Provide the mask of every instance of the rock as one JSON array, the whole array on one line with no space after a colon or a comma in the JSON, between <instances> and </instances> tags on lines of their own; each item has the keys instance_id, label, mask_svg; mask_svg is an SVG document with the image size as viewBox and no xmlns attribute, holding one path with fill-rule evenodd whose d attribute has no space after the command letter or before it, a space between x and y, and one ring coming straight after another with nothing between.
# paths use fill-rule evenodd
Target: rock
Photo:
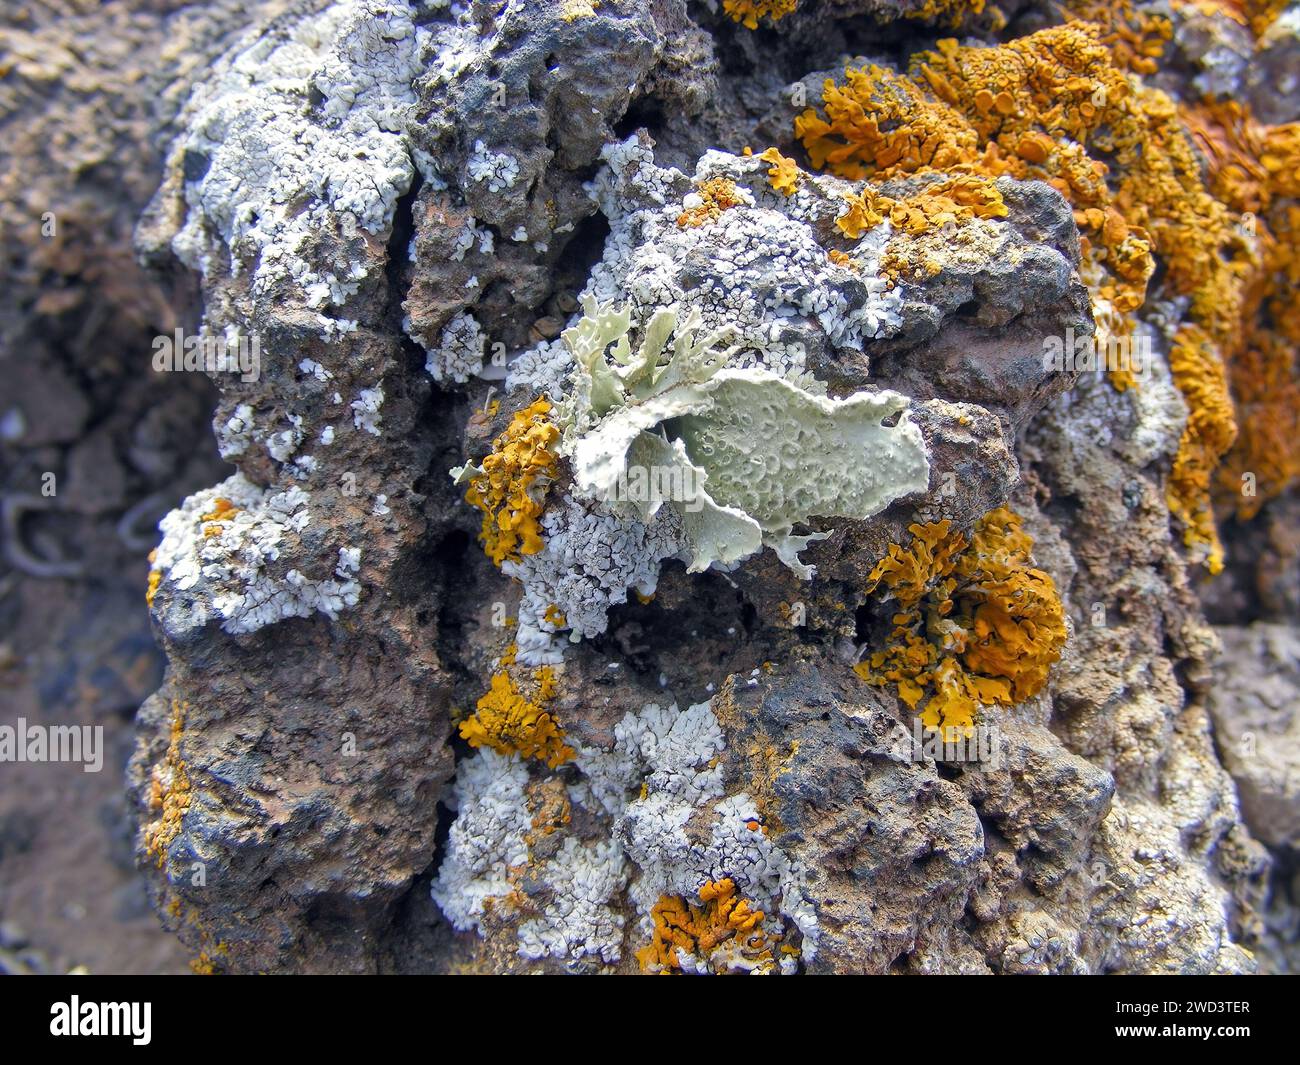
<instances>
[{"instance_id":1,"label":"rock","mask_svg":"<svg viewBox=\"0 0 1300 1065\"><path fill-rule=\"evenodd\" d=\"M1216 665L1216 682L1210 689L1209 700L1220 753L1237 786L1244 818L1256 838L1271 847L1294 852L1300 843L1300 740L1297 736L1297 713L1300 709L1300 643L1291 625L1258 622L1248 627L1221 627L1216 630L1224 647Z\"/></svg>"},{"instance_id":2,"label":"rock","mask_svg":"<svg viewBox=\"0 0 1300 1065\"><path fill-rule=\"evenodd\" d=\"M177 6L145 1L6 15L0 109L24 177L0 177L6 285L0 287L0 358L19 390L0 407L4 533L0 669L21 713L105 725L120 770L134 713L126 800L96 779L69 783L102 845L81 889L57 873L91 830L37 817L45 792L17 789L0 810L6 896L44 878L58 887L58 920L3 930L0 966L18 971L114 967L104 943L78 954L77 925L116 927L139 968L176 968L181 949L142 932L146 899L202 972L1250 973L1294 966L1296 550L1291 487L1250 523L1218 513L1228 571L1210 586L1197 573L1213 549L1184 528L1189 455L1212 530L1219 422L1244 385L1228 336L1259 302L1242 280L1286 234L1275 225L1294 199L1284 168L1219 172L1239 149L1205 108L1166 202L1147 204L1105 131L1085 129L1068 161L1052 131L992 146L1020 65L988 65L989 91L959 118L956 65L908 63L939 36L1010 50L1058 16L1014 2L978 12L915 0L847 0L762 13L674 0L521 4L338 0ZM1063 133L1140 85L1163 89L1111 118L1186 121L1201 94L1249 101L1261 123L1290 121L1294 11L1249 28L1240 13L1158 3L1125 14L1168 17L1174 37L1151 75L1077 28L1034 37ZM854 127L861 137L933 136L855 173L795 132L835 98L826 81L870 62L915 113ZM1151 358L1133 382L1049 357L1130 324ZM1239 218L1267 179L1269 240L1195 244ZM1187 366L1187 331L1214 297L1215 356ZM1183 282L1233 253L1219 293ZM1284 292L1259 295L1281 348ZM1180 196L1203 177L1213 183L1187 225ZM1102 93L1051 79L1076 59ZM923 725L963 719L946 750ZM1284 400L1290 369L1270 366Z\"/></svg>"}]
</instances>

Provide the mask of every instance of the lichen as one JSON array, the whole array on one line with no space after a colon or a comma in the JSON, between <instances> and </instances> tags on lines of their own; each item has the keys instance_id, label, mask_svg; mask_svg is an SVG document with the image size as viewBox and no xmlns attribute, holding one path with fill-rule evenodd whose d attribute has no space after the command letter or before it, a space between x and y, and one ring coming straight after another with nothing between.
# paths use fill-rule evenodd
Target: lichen
<instances>
[{"instance_id":1,"label":"lichen","mask_svg":"<svg viewBox=\"0 0 1300 1065\"><path fill-rule=\"evenodd\" d=\"M663 896L653 907L651 913L654 931L651 943L637 951L636 956L643 972L662 974L689 972L744 972L771 973L777 970L774 948L763 928L764 913L739 896L733 880L706 881L699 889L698 902L678 896Z\"/></svg>"},{"instance_id":2,"label":"lichen","mask_svg":"<svg viewBox=\"0 0 1300 1065\"><path fill-rule=\"evenodd\" d=\"M724 177L715 177L698 184L694 192L686 197L683 210L678 216L676 222L679 227L696 227L719 220L724 212L745 202L734 182Z\"/></svg>"},{"instance_id":3,"label":"lichen","mask_svg":"<svg viewBox=\"0 0 1300 1065\"><path fill-rule=\"evenodd\" d=\"M416 10L402 0L346 0L309 16L279 39L249 43L233 55L210 90L195 95L186 135L175 148L179 157L202 157L208 164L184 182L185 223L171 243L180 260L207 276L224 254L233 273L252 262L251 290L260 295L296 291L315 309L345 303L366 276L366 267L356 260L337 272L319 272L304 254L322 233L345 239L349 228L380 234L389 231L397 203L417 174L407 137L417 98L411 84L440 43L436 33L416 23Z\"/></svg>"},{"instance_id":4,"label":"lichen","mask_svg":"<svg viewBox=\"0 0 1300 1065\"><path fill-rule=\"evenodd\" d=\"M161 600L170 625L179 630L197 629L218 618L224 631L234 634L250 632L291 617L308 617L318 612L332 619L359 601L362 587L355 577L360 567L360 548L340 547L330 567L318 578L283 564L290 545L302 543L302 533L312 524L311 494L294 485L278 492L260 488L238 473L218 485L195 494L159 522L163 537L153 557L152 568L160 577L152 579L153 605Z\"/></svg>"},{"instance_id":5,"label":"lichen","mask_svg":"<svg viewBox=\"0 0 1300 1065\"><path fill-rule=\"evenodd\" d=\"M600 6L600 0L562 0L561 5L560 17L565 23L570 23L582 18L593 17Z\"/></svg>"},{"instance_id":6,"label":"lichen","mask_svg":"<svg viewBox=\"0 0 1300 1065\"><path fill-rule=\"evenodd\" d=\"M543 546L538 521L543 509L546 490L557 474L558 456L553 448L559 436L559 428L550 420L551 404L542 397L514 414L507 428L494 440L491 451L478 466L468 464L450 471L457 482L468 480L465 499L483 513L480 539L486 553L497 566L541 550Z\"/></svg>"},{"instance_id":7,"label":"lichen","mask_svg":"<svg viewBox=\"0 0 1300 1065\"><path fill-rule=\"evenodd\" d=\"M723 333L698 338L698 314L679 322L675 310L661 309L645 325L635 352L628 338L632 324L629 310L598 306L589 298L584 319L563 334L575 357L574 385L557 414L565 426L560 452L572 460L575 488L590 499L617 499L629 468L672 471L675 497L632 500L637 516L645 521L666 505L679 510L691 556L687 569L699 572L715 562L736 562L767 544L800 575L811 576L811 570L798 560L798 553L813 537L792 535L793 525L816 516L867 519L901 496L927 489L929 466L922 435L908 415L906 398L893 392L859 393L840 400L813 394L765 369L728 369ZM672 423L676 439L659 434ZM757 465L766 472L762 479L751 475Z\"/></svg>"},{"instance_id":8,"label":"lichen","mask_svg":"<svg viewBox=\"0 0 1300 1065\"><path fill-rule=\"evenodd\" d=\"M548 775L541 765L485 748L460 763L450 804L457 810L444 860L432 887L433 896L456 930L481 929L489 911L500 923L517 922L517 949L520 957L617 962L623 949L625 905L635 906L642 942L655 943L656 926L668 911L655 905L665 899L690 897L678 932L696 931L690 942L661 939L663 960L684 972L777 970L788 973L816 957L819 925L802 866L777 846L745 793L726 797L720 756L726 747L722 726L707 702L686 708L650 704L616 722L609 749L580 747L560 774ZM704 837L685 829L689 820L706 829ZM581 821L582 839L571 833Z\"/></svg>"},{"instance_id":9,"label":"lichen","mask_svg":"<svg viewBox=\"0 0 1300 1065\"><path fill-rule=\"evenodd\" d=\"M190 706L174 698L171 703L171 712L168 747L163 757L151 770L148 806L153 818L143 828L144 853L155 859L157 866L162 869L166 861L167 849L180 833L182 822L192 802L192 787L190 777L181 749L185 718Z\"/></svg>"},{"instance_id":10,"label":"lichen","mask_svg":"<svg viewBox=\"0 0 1300 1065\"><path fill-rule=\"evenodd\" d=\"M1185 326L1176 335L1170 347L1169 362L1175 384L1188 402L1188 416L1167 486L1167 500L1171 514L1182 522L1186 546L1206 549L1206 566L1211 573L1221 572L1223 565L1223 550L1218 537L1210 501L1211 478L1222 457L1233 444L1237 431L1226 371L1213 344L1198 326Z\"/></svg>"},{"instance_id":11,"label":"lichen","mask_svg":"<svg viewBox=\"0 0 1300 1065\"><path fill-rule=\"evenodd\" d=\"M775 147L770 147L758 155L758 158L771 164L767 172L769 183L774 190L787 197L794 195L797 190L800 171L796 160L785 156Z\"/></svg>"},{"instance_id":12,"label":"lichen","mask_svg":"<svg viewBox=\"0 0 1300 1065\"><path fill-rule=\"evenodd\" d=\"M478 700L475 713L460 724L460 735L473 747L487 747L502 755L516 755L525 759L538 759L553 769L573 758L576 751L564 742L564 734L552 714L544 708L557 692L557 678L549 665L534 670L531 680L532 694L526 698L509 670L515 664L516 648L512 644L501 658L499 670L492 675L489 691Z\"/></svg>"},{"instance_id":13,"label":"lichen","mask_svg":"<svg viewBox=\"0 0 1300 1065\"><path fill-rule=\"evenodd\" d=\"M1246 283L1239 334L1223 350L1231 396L1240 432L1218 472L1217 487L1222 498L1244 521L1253 517L1267 500L1277 497L1300 477L1300 382L1295 353L1300 344L1300 204L1300 122L1271 126L1258 122L1244 105L1234 101L1208 102L1182 106L1179 110L1206 162L1211 192L1241 217L1241 224L1254 238L1258 247L1257 268ZM1216 360L1200 369L1200 376L1213 376L1222 372Z\"/></svg>"},{"instance_id":14,"label":"lichen","mask_svg":"<svg viewBox=\"0 0 1300 1065\"><path fill-rule=\"evenodd\" d=\"M1230 442L1231 401L1224 410L1217 381L1226 366L1233 388L1263 416L1251 419L1225 482L1239 489L1240 473L1266 471L1272 495L1300 474L1298 449L1275 445L1297 418L1289 345L1273 342L1269 330L1284 327L1295 275L1294 239L1283 223L1292 204L1277 202L1268 227L1255 215L1281 196L1294 197L1298 134L1284 127L1253 132L1229 108L1179 109L1167 94L1144 84L1129 71L1149 73L1164 32L1161 21L1138 19L1135 31L1121 11L1104 25L1075 21L989 48L941 40L934 50L915 55L905 76L874 66L846 70L844 84L826 81L821 108L809 108L795 118L795 130L814 165L853 180L881 180L927 171L1046 180L1071 202L1081 234L1082 273L1089 288L1101 343L1133 334L1158 258L1164 267L1162 296L1186 301L1188 326L1199 330L1197 343L1179 345L1176 375L1194 422L1170 485L1170 510L1185 523L1190 545L1215 569L1221 556L1209 498L1214 469ZM855 234L885 215L877 190L859 190L840 227ZM1118 389L1137 386L1135 375L1123 367L1109 375ZM1261 496L1237 493L1239 514L1253 514ZM1209 154L1211 187L1207 185L1194 133ZM1271 401L1256 384L1268 380Z\"/></svg>"},{"instance_id":15,"label":"lichen","mask_svg":"<svg viewBox=\"0 0 1300 1065\"><path fill-rule=\"evenodd\" d=\"M748 29L753 30L757 29L760 18L767 18L775 23L795 11L799 0L722 0L723 9L733 20L744 25Z\"/></svg>"},{"instance_id":16,"label":"lichen","mask_svg":"<svg viewBox=\"0 0 1300 1065\"><path fill-rule=\"evenodd\" d=\"M925 0L920 7L902 11L902 17L912 20L945 25L955 29L969 16L982 14L985 10L985 0ZM1005 24L1005 18L998 7L992 9L995 20L995 29Z\"/></svg>"},{"instance_id":17,"label":"lichen","mask_svg":"<svg viewBox=\"0 0 1300 1065\"><path fill-rule=\"evenodd\" d=\"M608 504L595 501L581 501L568 494L549 506L542 519L543 551L503 565L503 571L521 581L524 591L519 610L518 642L520 662L531 666L559 662L562 656L553 635L568 628L572 640L597 636L606 630L609 607L627 602L630 589L641 595L653 595L662 561L683 551L683 527L676 511L664 506L647 522L618 513Z\"/></svg>"},{"instance_id":18,"label":"lichen","mask_svg":"<svg viewBox=\"0 0 1300 1065\"><path fill-rule=\"evenodd\" d=\"M1099 39L1111 52L1117 66L1122 69L1145 75L1155 74L1165 47L1173 36L1173 25L1168 16L1157 11L1138 10L1130 0L1070 0L1066 5L1068 17L1096 25L1100 29Z\"/></svg>"},{"instance_id":19,"label":"lichen","mask_svg":"<svg viewBox=\"0 0 1300 1065\"><path fill-rule=\"evenodd\" d=\"M848 237L857 239L886 219L898 232L918 235L946 225L955 226L974 218L1002 218L1010 214L1000 192L991 179L977 175L961 175L933 183L916 193L900 198L892 198L865 184L857 193L846 194L847 211L836 220L837 227Z\"/></svg>"},{"instance_id":20,"label":"lichen","mask_svg":"<svg viewBox=\"0 0 1300 1065\"><path fill-rule=\"evenodd\" d=\"M1021 528L1020 518L1002 507L983 516L969 541L946 520L909 526L914 540L906 547L894 544L872 571L866 590L893 607L888 645L855 667L860 676L874 684L893 683L909 708L921 710L922 723L951 737L972 728L987 705L1014 705L1037 694L1046 683L1050 664L1057 660L1066 637L1063 609L1051 577L1031 565L1032 540Z\"/></svg>"}]
</instances>

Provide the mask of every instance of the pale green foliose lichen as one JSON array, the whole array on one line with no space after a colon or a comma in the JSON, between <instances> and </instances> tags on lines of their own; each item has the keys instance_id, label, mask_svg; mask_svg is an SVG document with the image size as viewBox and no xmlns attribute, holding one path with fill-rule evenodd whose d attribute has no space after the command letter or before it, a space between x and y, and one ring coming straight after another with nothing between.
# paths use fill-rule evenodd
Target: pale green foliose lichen
<instances>
[{"instance_id":1,"label":"pale green foliose lichen","mask_svg":"<svg viewBox=\"0 0 1300 1065\"><path fill-rule=\"evenodd\" d=\"M567 397L556 408L563 430L560 453L571 460L577 490L588 497L631 503L645 519L667 504L682 511L691 572L735 562L768 545L795 571L810 578L813 570L798 560L798 551L824 534L792 535L794 525L816 517L869 518L905 495L927 490L930 466L921 432L909 416L907 397L886 390L839 399L815 394L762 367L728 367L730 334L723 330L701 337L697 312L679 322L675 308L660 309L645 325L640 344L633 349L631 312L586 298L583 318L562 335L575 360ZM638 470L644 479L675 486L673 498L624 497ZM645 470L670 472L646 478Z\"/></svg>"}]
</instances>

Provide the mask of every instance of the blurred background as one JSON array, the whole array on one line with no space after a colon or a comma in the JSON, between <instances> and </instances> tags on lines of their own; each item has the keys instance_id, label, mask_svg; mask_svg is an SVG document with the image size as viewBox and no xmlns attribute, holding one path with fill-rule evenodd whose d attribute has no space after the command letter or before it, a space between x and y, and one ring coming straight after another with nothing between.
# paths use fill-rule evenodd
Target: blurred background
<instances>
[{"instance_id":1,"label":"blurred background","mask_svg":"<svg viewBox=\"0 0 1300 1065\"><path fill-rule=\"evenodd\" d=\"M162 931L135 870L123 783L136 708L159 684L164 661L151 636L144 595L157 519L191 491L230 472L217 458L209 422L214 392L202 373L155 374L151 367L152 337L197 324L197 297L187 281L146 275L132 252L132 230L159 181L169 125L186 96L192 72L203 68L251 18L284 5L232 2L8 0L0 7L0 637L0 723L103 726L103 770L89 774L77 763L0 763L0 971L188 972L187 956L177 940Z\"/></svg>"}]
</instances>

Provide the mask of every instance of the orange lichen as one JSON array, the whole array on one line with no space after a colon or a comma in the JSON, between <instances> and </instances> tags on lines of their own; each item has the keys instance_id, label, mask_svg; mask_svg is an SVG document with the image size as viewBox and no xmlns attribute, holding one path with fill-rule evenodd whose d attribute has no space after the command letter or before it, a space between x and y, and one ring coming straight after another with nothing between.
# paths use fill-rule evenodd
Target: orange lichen
<instances>
[{"instance_id":1,"label":"orange lichen","mask_svg":"<svg viewBox=\"0 0 1300 1065\"><path fill-rule=\"evenodd\" d=\"M775 23L796 10L798 0L723 0L722 5L724 10L733 20L742 24L750 30L756 29L760 18L768 18Z\"/></svg>"},{"instance_id":2,"label":"orange lichen","mask_svg":"<svg viewBox=\"0 0 1300 1065\"><path fill-rule=\"evenodd\" d=\"M1300 194L1300 122L1271 127L1257 122L1245 106L1234 102L1206 102L1181 108L1181 115L1205 158L1212 193L1239 214L1239 227L1258 250L1256 269L1246 284L1240 328L1222 349L1240 432L1218 473L1218 488L1243 520L1253 517L1266 500L1276 497L1300 477L1300 381L1295 353L1300 342L1300 208L1293 202Z\"/></svg>"},{"instance_id":3,"label":"orange lichen","mask_svg":"<svg viewBox=\"0 0 1300 1065\"><path fill-rule=\"evenodd\" d=\"M225 497L218 497L213 501L213 510L200 516L200 522L221 521L228 521L241 510Z\"/></svg>"},{"instance_id":4,"label":"orange lichen","mask_svg":"<svg viewBox=\"0 0 1300 1065\"><path fill-rule=\"evenodd\" d=\"M823 89L825 118L810 107L795 119L795 131L815 167L854 180L863 180L883 171L912 172L927 168L942 169L958 166L975 156L978 138L968 124L947 105L934 101L907 79L873 65L857 70L845 70L846 84L841 87L828 78Z\"/></svg>"},{"instance_id":5,"label":"orange lichen","mask_svg":"<svg viewBox=\"0 0 1300 1065\"><path fill-rule=\"evenodd\" d=\"M221 523L229 522L241 510L228 499L223 497L217 497L213 503L213 509L209 512L201 515L200 520L203 524L203 534L205 538L220 536L224 530Z\"/></svg>"},{"instance_id":6,"label":"orange lichen","mask_svg":"<svg viewBox=\"0 0 1300 1065\"><path fill-rule=\"evenodd\" d=\"M888 220L896 230L914 235L980 218L1006 217L1008 210L999 191L991 180L982 176L964 174L934 183L904 198L891 198L864 184L858 193L844 195L849 209L836 220L837 227L848 237L856 239L883 220Z\"/></svg>"},{"instance_id":7,"label":"orange lichen","mask_svg":"<svg viewBox=\"0 0 1300 1065\"><path fill-rule=\"evenodd\" d=\"M962 662L973 673L1007 680L1010 689L1008 702L1017 703L1033 696L1045 686L1050 665L1057 660L1066 637L1064 612L1051 576L1031 566L1033 539L1022 530L1021 519L1007 508L998 508L977 523L970 548L957 559L958 597L969 607L972 624Z\"/></svg>"},{"instance_id":8,"label":"orange lichen","mask_svg":"<svg viewBox=\"0 0 1300 1065\"><path fill-rule=\"evenodd\" d=\"M157 569L151 569L148 575L148 580L146 592L146 604L151 607L159 587L161 583L162 575L161 571Z\"/></svg>"},{"instance_id":9,"label":"orange lichen","mask_svg":"<svg viewBox=\"0 0 1300 1065\"><path fill-rule=\"evenodd\" d=\"M844 235L852 239L859 239L869 230L880 224L885 219L884 210L891 201L870 186L865 186L858 193L845 195L844 199L848 206L846 211L836 219L836 225Z\"/></svg>"},{"instance_id":10,"label":"orange lichen","mask_svg":"<svg viewBox=\"0 0 1300 1065\"><path fill-rule=\"evenodd\" d=\"M527 785L528 807L532 814L529 831L524 833L524 839L531 850L546 837L572 822L572 806L566 782L557 775L540 780L533 780Z\"/></svg>"},{"instance_id":11,"label":"orange lichen","mask_svg":"<svg viewBox=\"0 0 1300 1065\"><path fill-rule=\"evenodd\" d=\"M654 926L651 943L635 952L643 972L663 974L681 973L683 953L717 971L773 971L776 967L773 951L773 941L763 930L764 913L739 896L734 882L729 878L706 882L699 890L699 905L678 896L662 896L650 911Z\"/></svg>"},{"instance_id":12,"label":"orange lichen","mask_svg":"<svg viewBox=\"0 0 1300 1065\"><path fill-rule=\"evenodd\" d=\"M970 543L946 521L910 526L914 538L906 548L895 544L871 572L866 590L897 604L888 645L854 667L857 674L872 683L893 683L910 709L920 709L921 722L951 738L969 731L986 705L1013 705L1033 696L1045 685L1050 665L1058 659L1066 634L1063 609L1051 577L1031 565L1032 539L1021 529L1021 519L1003 507L988 514L977 524Z\"/></svg>"},{"instance_id":13,"label":"orange lichen","mask_svg":"<svg viewBox=\"0 0 1300 1065\"><path fill-rule=\"evenodd\" d=\"M158 815L143 828L144 851L156 860L158 867L162 868L166 859L166 849L177 836L192 800L191 780L181 752L181 743L188 704L173 698L171 705L169 744L164 757L151 768L148 807Z\"/></svg>"},{"instance_id":14,"label":"orange lichen","mask_svg":"<svg viewBox=\"0 0 1300 1065\"><path fill-rule=\"evenodd\" d=\"M718 220L724 211L740 205L744 202L734 182L727 177L715 177L697 184L695 188L695 195L700 202L684 209L675 221L680 228L697 227Z\"/></svg>"},{"instance_id":15,"label":"orange lichen","mask_svg":"<svg viewBox=\"0 0 1300 1065\"><path fill-rule=\"evenodd\" d=\"M769 183L774 190L788 197L796 193L800 171L797 162L793 159L782 155L776 147L769 147L757 157L772 164L767 171Z\"/></svg>"},{"instance_id":16,"label":"orange lichen","mask_svg":"<svg viewBox=\"0 0 1300 1065\"><path fill-rule=\"evenodd\" d=\"M1243 0L1242 5L1247 18L1249 27L1256 36L1262 36L1277 19L1287 7L1289 0Z\"/></svg>"},{"instance_id":17,"label":"orange lichen","mask_svg":"<svg viewBox=\"0 0 1300 1065\"><path fill-rule=\"evenodd\" d=\"M1263 35L1286 7L1288 0L1173 0L1173 7L1190 7L1207 16L1219 15L1251 30L1256 37Z\"/></svg>"},{"instance_id":18,"label":"orange lichen","mask_svg":"<svg viewBox=\"0 0 1300 1065\"><path fill-rule=\"evenodd\" d=\"M1222 571L1223 556L1209 499L1211 475L1235 440L1237 428L1225 370L1214 344L1198 326L1184 326L1176 335L1170 348L1169 362L1174 381L1188 402L1188 418L1167 486L1167 500L1171 513L1184 524L1184 543L1190 547L1207 547L1206 566L1212 574Z\"/></svg>"},{"instance_id":19,"label":"orange lichen","mask_svg":"<svg viewBox=\"0 0 1300 1065\"><path fill-rule=\"evenodd\" d=\"M465 499L484 513L480 538L486 552L496 565L538 552L544 547L538 519L543 509L545 491L558 473L558 456L551 448L559 436L559 429L550 419L551 404L542 397L515 413L509 425L493 443L491 453L484 459L480 470L471 477Z\"/></svg>"},{"instance_id":20,"label":"orange lichen","mask_svg":"<svg viewBox=\"0 0 1300 1065\"><path fill-rule=\"evenodd\" d=\"M477 701L475 713L460 724L460 735L473 747L487 747L502 754L516 754L523 758L537 758L553 769L573 758L576 752L564 742L564 734L553 716L544 707L556 694L558 683L552 667L544 666L533 671L531 696L526 698L509 671L515 660L516 649L512 644L500 661L501 667L491 678L489 691Z\"/></svg>"},{"instance_id":21,"label":"orange lichen","mask_svg":"<svg viewBox=\"0 0 1300 1065\"><path fill-rule=\"evenodd\" d=\"M1099 29L1099 41L1109 49L1117 66L1124 70L1147 75L1157 73L1157 62L1173 34L1173 24L1166 15L1135 10L1130 0L1067 0L1067 17L1094 24Z\"/></svg>"},{"instance_id":22,"label":"orange lichen","mask_svg":"<svg viewBox=\"0 0 1300 1065\"><path fill-rule=\"evenodd\" d=\"M1269 328L1256 327L1248 333L1245 344L1232 363L1230 376L1240 429L1235 443L1219 473L1219 486L1224 500L1230 503L1243 521L1254 517L1265 502L1279 495L1300 478L1300 368L1297 364L1297 341ZM1289 311L1293 324L1300 319L1300 299L1293 295Z\"/></svg>"},{"instance_id":23,"label":"orange lichen","mask_svg":"<svg viewBox=\"0 0 1300 1065\"><path fill-rule=\"evenodd\" d=\"M920 8L903 12L903 17L908 19L929 22L943 22L955 28L969 15L979 15L985 10L985 0L926 0Z\"/></svg>"},{"instance_id":24,"label":"orange lichen","mask_svg":"<svg viewBox=\"0 0 1300 1065\"><path fill-rule=\"evenodd\" d=\"M1220 556L1210 504L1213 463L1220 462L1232 407L1221 404L1224 366L1238 407L1259 416L1241 420L1242 437L1218 474L1219 482L1236 493L1244 473L1259 481L1257 494L1239 494L1235 506L1243 518L1300 476L1300 448L1294 432L1300 398L1292 352L1300 335L1296 290L1300 269L1295 198L1300 190L1300 126L1255 125L1238 103L1179 107L1167 94L1144 85L1135 73L1149 72L1166 36L1165 21L1121 6L1101 22L1072 22L992 47L964 47L949 39L912 59L907 77L873 67L846 71L844 85L826 82L821 113L811 107L795 119L795 130L814 164L847 178L882 180L927 170L1044 180L1071 202L1081 234L1082 269L1102 345L1132 337L1158 258L1164 267L1161 296L1185 299L1198 342L1180 344L1176 377L1198 428L1185 435L1170 490L1170 506L1213 567ZM857 193L863 204L845 216L850 230L859 230L883 211L878 194ZM1138 379L1122 367L1108 376L1118 389L1135 387ZM1076 13L1089 18L1100 10L1096 4L1075 4Z\"/></svg>"}]
</instances>

